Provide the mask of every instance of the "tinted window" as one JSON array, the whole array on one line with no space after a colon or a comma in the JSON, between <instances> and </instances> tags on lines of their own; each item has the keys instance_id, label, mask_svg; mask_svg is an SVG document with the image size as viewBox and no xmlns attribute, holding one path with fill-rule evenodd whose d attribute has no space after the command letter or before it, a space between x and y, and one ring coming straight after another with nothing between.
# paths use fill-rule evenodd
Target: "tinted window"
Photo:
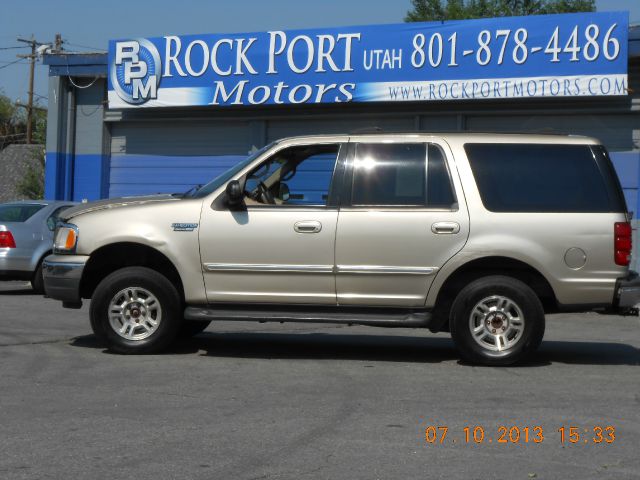
<instances>
[{"instance_id":1,"label":"tinted window","mask_svg":"<svg viewBox=\"0 0 640 480\"><path fill-rule=\"evenodd\" d=\"M354 164L352 205L397 205L416 206L425 205L426 173L426 144L358 144L356 148L356 156Z\"/></svg>"},{"instance_id":2,"label":"tinted window","mask_svg":"<svg viewBox=\"0 0 640 480\"><path fill-rule=\"evenodd\" d=\"M422 143L408 144L378 144L358 144L356 148L356 158L354 163L352 205L403 206L428 206L449 208L455 201L444 156L439 147ZM429 157L428 168L426 164L428 147Z\"/></svg>"},{"instance_id":3,"label":"tinted window","mask_svg":"<svg viewBox=\"0 0 640 480\"><path fill-rule=\"evenodd\" d=\"M435 145L431 144L428 147L427 189L428 205L432 207L444 207L449 208L455 203L455 199L450 178L446 164L444 154L440 148Z\"/></svg>"},{"instance_id":4,"label":"tinted window","mask_svg":"<svg viewBox=\"0 0 640 480\"><path fill-rule=\"evenodd\" d=\"M607 167L603 162L607 159L597 158L589 145L512 144L466 144L465 149L484 205L488 210L498 212L599 212L624 211L624 204L620 205L620 194L604 174Z\"/></svg>"},{"instance_id":5,"label":"tinted window","mask_svg":"<svg viewBox=\"0 0 640 480\"><path fill-rule=\"evenodd\" d=\"M37 204L10 204L8 205L0 205L0 222L24 222L26 221L40 210L45 207L45 205Z\"/></svg>"}]
</instances>

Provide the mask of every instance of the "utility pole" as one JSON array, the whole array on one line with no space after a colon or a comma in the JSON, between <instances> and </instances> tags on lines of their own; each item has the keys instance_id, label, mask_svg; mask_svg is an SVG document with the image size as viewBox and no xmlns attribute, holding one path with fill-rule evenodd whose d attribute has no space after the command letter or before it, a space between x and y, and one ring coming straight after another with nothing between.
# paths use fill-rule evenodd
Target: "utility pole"
<instances>
[{"instance_id":1,"label":"utility pole","mask_svg":"<svg viewBox=\"0 0 640 480\"><path fill-rule=\"evenodd\" d=\"M30 59L29 91L28 92L27 119L27 134L26 143L31 145L32 139L33 112L34 108L33 104L34 86L35 63L37 58L36 49L38 47L46 44L35 40L32 35L32 39L27 39L17 38L17 41L29 44L31 48L31 54L23 55L18 55L19 58L26 58Z\"/></svg>"},{"instance_id":2,"label":"utility pole","mask_svg":"<svg viewBox=\"0 0 640 480\"><path fill-rule=\"evenodd\" d=\"M54 50L57 54L63 50L62 44L64 43L62 39L62 37L60 33L55 34Z\"/></svg>"}]
</instances>

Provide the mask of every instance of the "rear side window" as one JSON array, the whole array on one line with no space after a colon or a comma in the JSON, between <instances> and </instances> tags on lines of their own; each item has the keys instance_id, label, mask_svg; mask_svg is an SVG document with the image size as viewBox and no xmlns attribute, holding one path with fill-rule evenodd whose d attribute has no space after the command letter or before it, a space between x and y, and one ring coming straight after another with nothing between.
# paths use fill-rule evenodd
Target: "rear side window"
<instances>
[{"instance_id":1,"label":"rear side window","mask_svg":"<svg viewBox=\"0 0 640 480\"><path fill-rule=\"evenodd\" d=\"M498 212L626 212L617 180L611 177L611 165L607 165L608 159L587 145L519 144L466 144L465 149L484 205L488 210Z\"/></svg>"},{"instance_id":2,"label":"rear side window","mask_svg":"<svg viewBox=\"0 0 640 480\"><path fill-rule=\"evenodd\" d=\"M37 204L10 204L8 205L0 205L0 222L24 222L34 215L40 210L45 207L45 205Z\"/></svg>"},{"instance_id":3,"label":"rear side window","mask_svg":"<svg viewBox=\"0 0 640 480\"><path fill-rule=\"evenodd\" d=\"M356 157L354 163L351 204L355 206L421 206L451 208L454 198L450 179L443 152L435 145L423 143L382 143L368 144L362 143L356 145Z\"/></svg>"}]
</instances>

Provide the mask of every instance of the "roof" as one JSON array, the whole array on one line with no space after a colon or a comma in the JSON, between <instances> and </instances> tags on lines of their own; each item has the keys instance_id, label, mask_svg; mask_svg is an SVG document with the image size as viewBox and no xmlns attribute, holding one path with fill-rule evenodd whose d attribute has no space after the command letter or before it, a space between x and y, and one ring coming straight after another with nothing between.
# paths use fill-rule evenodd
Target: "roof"
<instances>
[{"instance_id":1,"label":"roof","mask_svg":"<svg viewBox=\"0 0 640 480\"><path fill-rule=\"evenodd\" d=\"M49 65L49 76L65 76L70 75L78 77L86 76L97 77L95 76L106 77L107 71L107 64L108 58L106 53L99 52L77 53L61 52L63 53L47 54L43 55L43 64Z\"/></svg>"}]
</instances>

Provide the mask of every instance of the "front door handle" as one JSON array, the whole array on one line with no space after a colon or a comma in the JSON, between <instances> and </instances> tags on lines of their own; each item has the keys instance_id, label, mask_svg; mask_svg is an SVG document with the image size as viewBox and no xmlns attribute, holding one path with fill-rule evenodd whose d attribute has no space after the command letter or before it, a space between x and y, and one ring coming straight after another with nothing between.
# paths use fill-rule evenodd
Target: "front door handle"
<instances>
[{"instance_id":1,"label":"front door handle","mask_svg":"<svg viewBox=\"0 0 640 480\"><path fill-rule=\"evenodd\" d=\"M455 234L459 233L460 229L460 225L455 222L437 222L431 225L431 229L433 233L438 234Z\"/></svg>"},{"instance_id":2,"label":"front door handle","mask_svg":"<svg viewBox=\"0 0 640 480\"><path fill-rule=\"evenodd\" d=\"M322 224L318 221L299 221L294 224L294 230L299 233L316 233L320 232L322 228Z\"/></svg>"}]
</instances>

